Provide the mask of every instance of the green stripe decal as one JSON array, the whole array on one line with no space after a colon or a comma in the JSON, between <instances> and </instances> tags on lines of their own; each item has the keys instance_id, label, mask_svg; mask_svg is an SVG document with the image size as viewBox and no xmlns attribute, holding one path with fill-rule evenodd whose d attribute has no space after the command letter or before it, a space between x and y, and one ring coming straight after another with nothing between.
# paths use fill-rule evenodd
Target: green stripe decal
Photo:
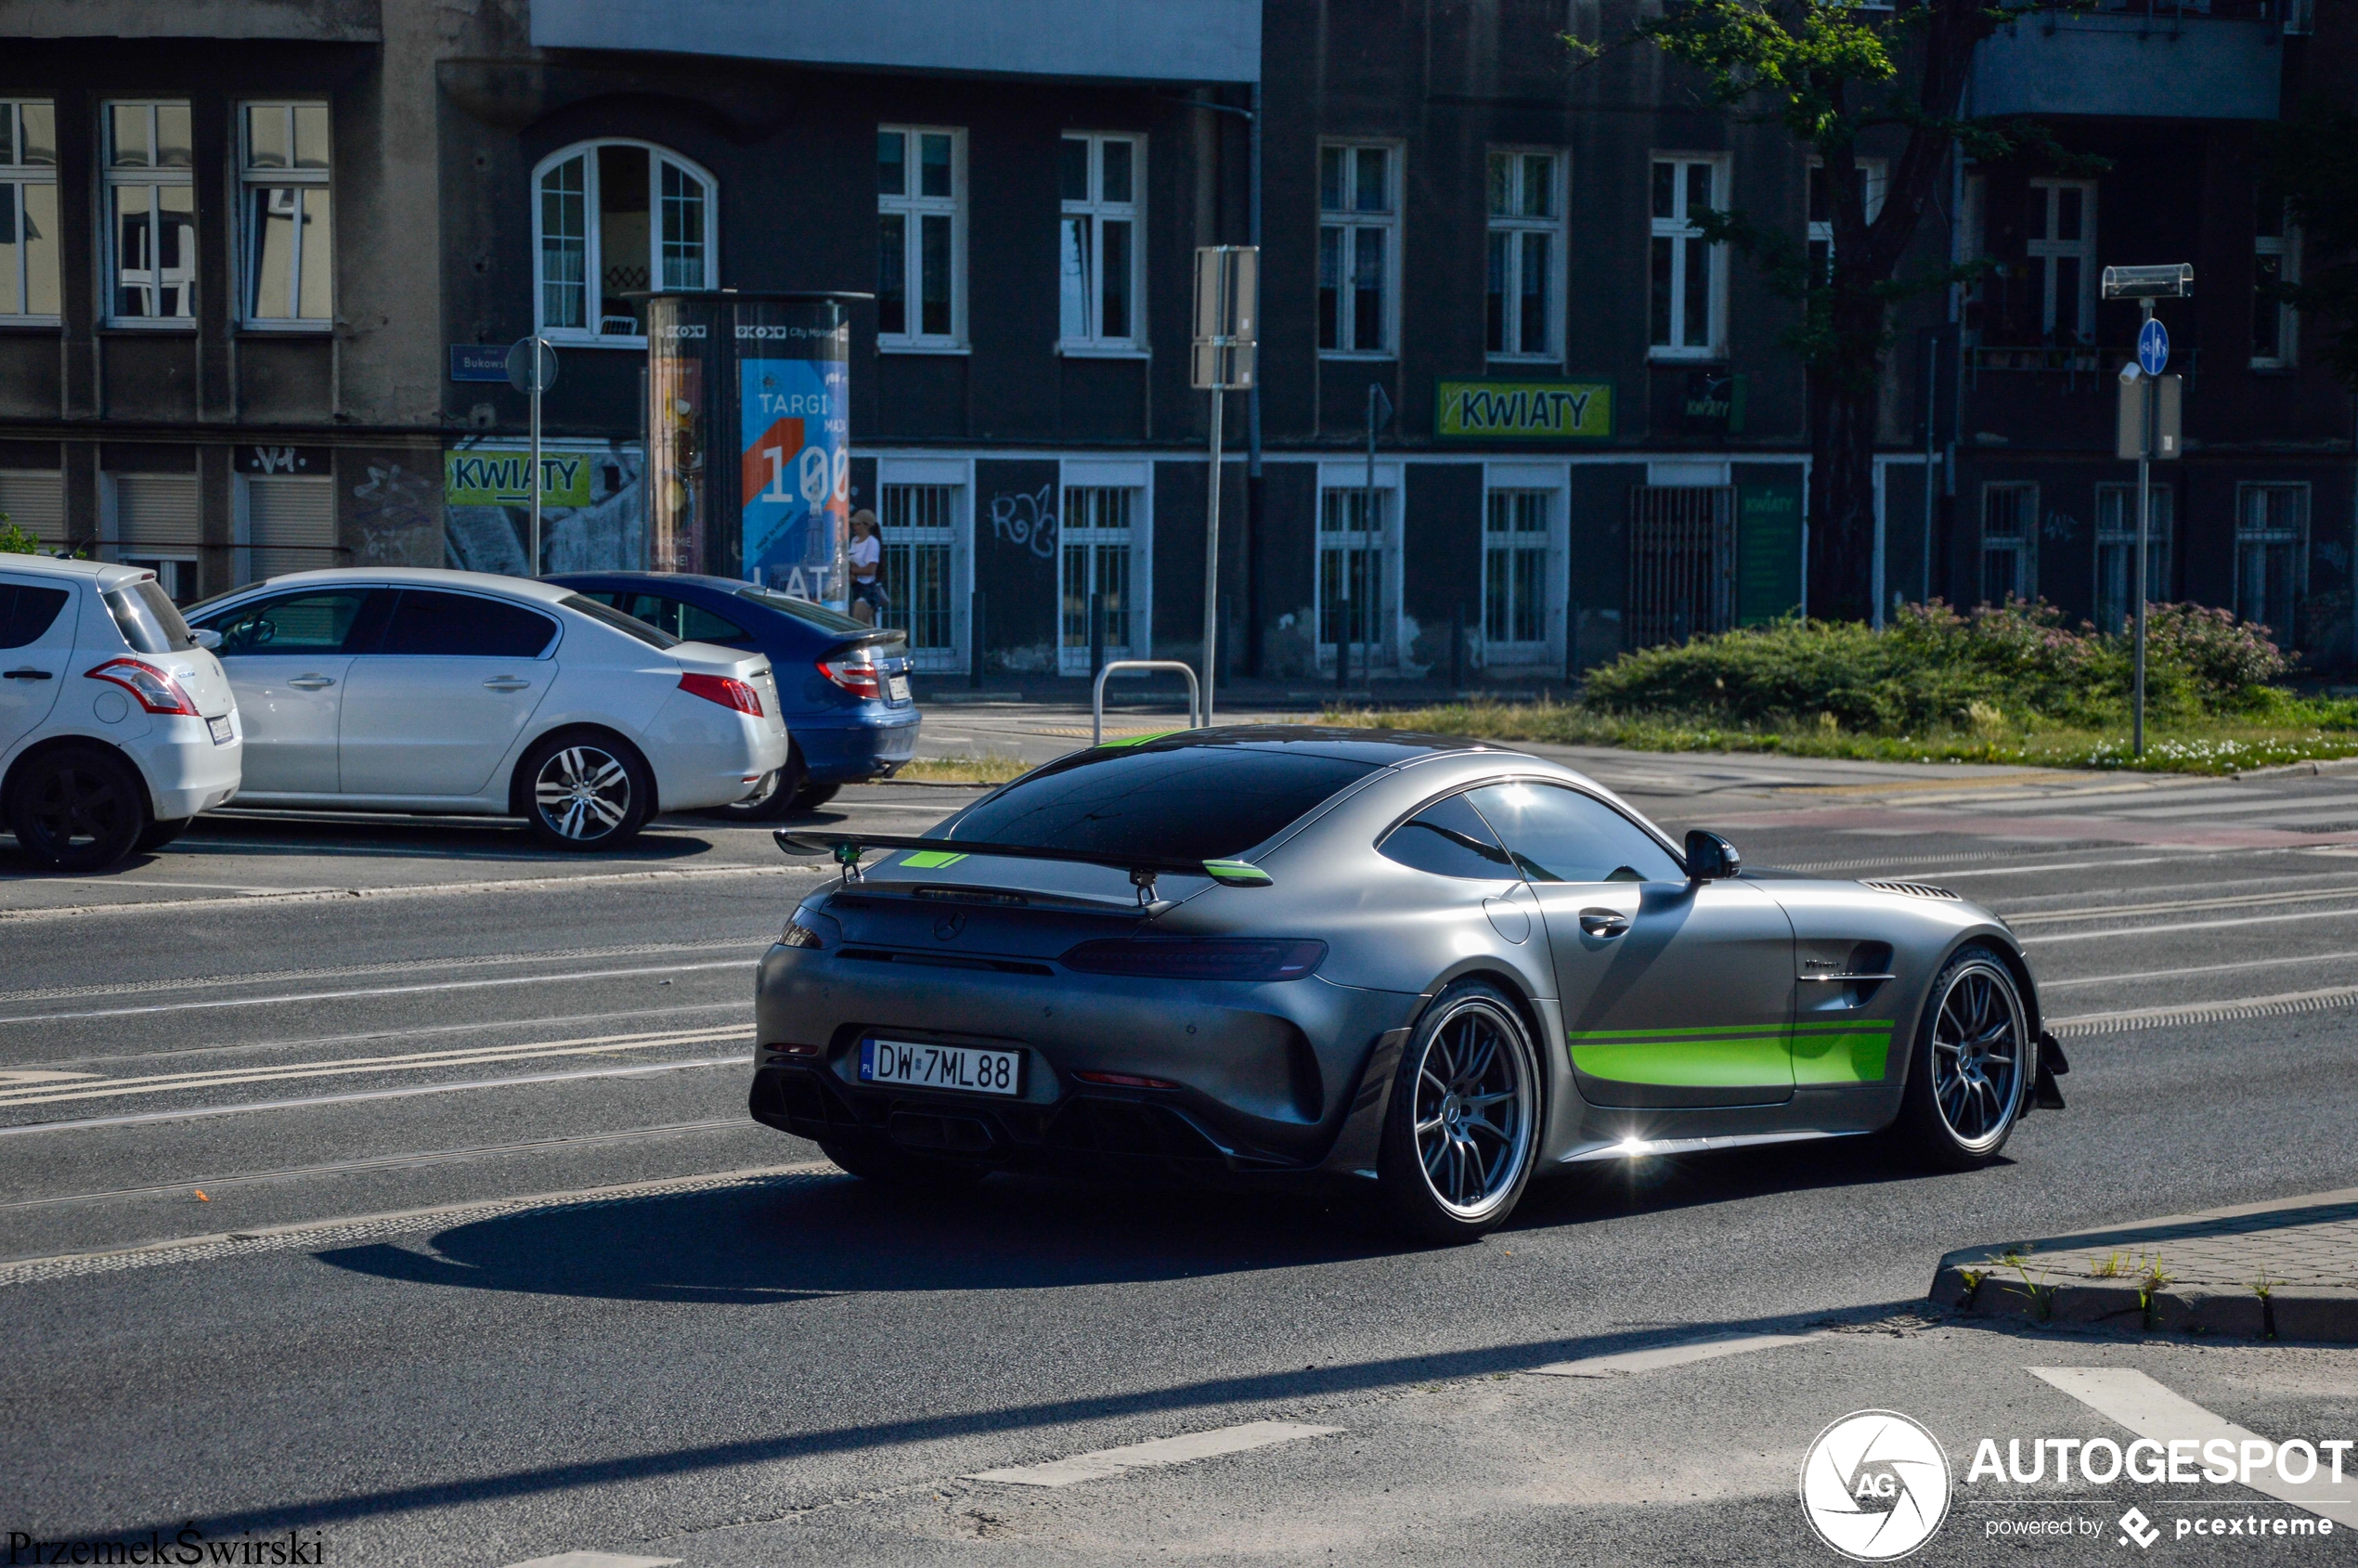
<instances>
[{"instance_id":1,"label":"green stripe decal","mask_svg":"<svg viewBox=\"0 0 2358 1568\"><path fill-rule=\"evenodd\" d=\"M1174 734L1185 732L1179 731L1168 731L1114 739L1100 743L1099 749L1109 749L1140 745Z\"/></svg>"},{"instance_id":2,"label":"green stripe decal","mask_svg":"<svg viewBox=\"0 0 2358 1568\"><path fill-rule=\"evenodd\" d=\"M919 869L937 869L952 865L968 858L965 853L939 851L911 851L905 853L900 863L906 867Z\"/></svg>"},{"instance_id":3,"label":"green stripe decal","mask_svg":"<svg viewBox=\"0 0 2358 1568\"><path fill-rule=\"evenodd\" d=\"M1832 1030L1813 1023L1795 1030L1792 1043L1794 1082L1800 1086L1880 1082L1885 1079L1891 1035L1891 1026L1848 1026Z\"/></svg>"},{"instance_id":4,"label":"green stripe decal","mask_svg":"<svg viewBox=\"0 0 2358 1568\"><path fill-rule=\"evenodd\" d=\"M1238 887L1263 887L1273 885L1273 879L1262 869L1247 862L1229 860L1210 860L1203 862L1205 874L1224 886Z\"/></svg>"},{"instance_id":5,"label":"green stripe decal","mask_svg":"<svg viewBox=\"0 0 2358 1568\"><path fill-rule=\"evenodd\" d=\"M1887 1069L1892 1026L1887 1020L1813 1020L1803 1024L1573 1032L1567 1037L1572 1064L1587 1077L1623 1083L1685 1088L1740 1088L1785 1085L1820 1086L1883 1082Z\"/></svg>"}]
</instances>

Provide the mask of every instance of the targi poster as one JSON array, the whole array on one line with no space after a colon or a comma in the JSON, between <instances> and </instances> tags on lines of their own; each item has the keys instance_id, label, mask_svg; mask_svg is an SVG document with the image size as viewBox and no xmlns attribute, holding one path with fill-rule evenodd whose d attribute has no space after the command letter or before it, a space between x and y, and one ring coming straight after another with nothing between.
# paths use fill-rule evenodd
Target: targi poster
<instances>
[{"instance_id":1,"label":"targi poster","mask_svg":"<svg viewBox=\"0 0 2358 1568\"><path fill-rule=\"evenodd\" d=\"M755 582L840 609L848 608L849 581L843 564L848 542L849 471L848 366L839 360L742 357L739 361L742 474L743 574Z\"/></svg>"}]
</instances>

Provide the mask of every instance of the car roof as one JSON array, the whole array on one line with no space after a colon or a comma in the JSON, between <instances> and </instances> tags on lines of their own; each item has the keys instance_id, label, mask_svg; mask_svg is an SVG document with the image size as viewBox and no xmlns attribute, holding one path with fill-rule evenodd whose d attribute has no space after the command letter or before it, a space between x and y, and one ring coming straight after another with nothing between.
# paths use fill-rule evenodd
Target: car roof
<instances>
[{"instance_id":1,"label":"car roof","mask_svg":"<svg viewBox=\"0 0 2358 1568\"><path fill-rule=\"evenodd\" d=\"M83 558L59 558L54 556L8 552L0 554L0 568L41 575L87 578L102 590L156 576L150 569Z\"/></svg>"},{"instance_id":2,"label":"car roof","mask_svg":"<svg viewBox=\"0 0 2358 1568\"><path fill-rule=\"evenodd\" d=\"M562 584L506 575L426 567L348 567L321 569L280 575L248 588L285 589L350 585L354 586L410 587L491 592L558 605L574 591Z\"/></svg>"},{"instance_id":3,"label":"car roof","mask_svg":"<svg viewBox=\"0 0 2358 1568\"><path fill-rule=\"evenodd\" d=\"M555 574L546 580L561 584L591 581L671 586L687 585L730 595L753 585L742 579L705 574L669 573L618 569Z\"/></svg>"}]
</instances>

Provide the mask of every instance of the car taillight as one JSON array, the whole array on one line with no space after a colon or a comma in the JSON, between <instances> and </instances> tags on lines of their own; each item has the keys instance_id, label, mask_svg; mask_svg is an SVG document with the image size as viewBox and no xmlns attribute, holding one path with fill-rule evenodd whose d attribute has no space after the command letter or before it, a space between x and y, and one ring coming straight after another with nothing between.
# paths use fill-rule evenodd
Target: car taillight
<instances>
[{"instance_id":1,"label":"car taillight","mask_svg":"<svg viewBox=\"0 0 2358 1568\"><path fill-rule=\"evenodd\" d=\"M680 689L719 705L757 718L764 716L758 696L750 684L737 679L688 671L680 676Z\"/></svg>"},{"instance_id":2,"label":"car taillight","mask_svg":"<svg viewBox=\"0 0 2358 1568\"><path fill-rule=\"evenodd\" d=\"M1083 942L1063 955L1064 966L1082 973L1201 980L1275 981L1302 978L1314 973L1328 951L1326 942L1311 940L1268 940L1220 938L1108 940Z\"/></svg>"},{"instance_id":3,"label":"car taillight","mask_svg":"<svg viewBox=\"0 0 2358 1568\"><path fill-rule=\"evenodd\" d=\"M138 660L125 657L110 660L85 672L87 678L107 681L131 692L149 713L197 717L199 709L174 676Z\"/></svg>"},{"instance_id":4,"label":"car taillight","mask_svg":"<svg viewBox=\"0 0 2358 1568\"><path fill-rule=\"evenodd\" d=\"M841 659L817 661L815 667L823 677L851 696L865 700L878 699L882 694L881 673L870 654L863 650Z\"/></svg>"}]
</instances>

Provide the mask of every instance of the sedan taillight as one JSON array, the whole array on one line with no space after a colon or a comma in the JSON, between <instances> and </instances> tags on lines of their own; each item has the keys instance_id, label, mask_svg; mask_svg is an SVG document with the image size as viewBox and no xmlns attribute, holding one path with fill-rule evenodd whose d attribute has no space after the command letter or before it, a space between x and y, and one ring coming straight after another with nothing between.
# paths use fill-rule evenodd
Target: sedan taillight
<instances>
[{"instance_id":1,"label":"sedan taillight","mask_svg":"<svg viewBox=\"0 0 2358 1568\"><path fill-rule=\"evenodd\" d=\"M1275 981L1302 978L1314 973L1327 955L1327 943L1313 940L1208 938L1103 940L1084 942L1067 952L1061 961L1069 968L1083 973L1196 980Z\"/></svg>"},{"instance_id":2,"label":"sedan taillight","mask_svg":"<svg viewBox=\"0 0 2358 1568\"><path fill-rule=\"evenodd\" d=\"M737 679L695 672L686 672L680 677L680 689L705 699L756 718L763 717L763 709L758 694L748 682Z\"/></svg>"},{"instance_id":3,"label":"sedan taillight","mask_svg":"<svg viewBox=\"0 0 2358 1568\"><path fill-rule=\"evenodd\" d=\"M147 712L157 714L198 717L198 709L186 691L171 674L136 659L125 657L109 660L84 673L87 678L111 682L133 693Z\"/></svg>"},{"instance_id":4,"label":"sedan taillight","mask_svg":"<svg viewBox=\"0 0 2358 1568\"><path fill-rule=\"evenodd\" d=\"M863 649L839 659L817 661L815 668L827 680L852 697L864 700L876 700L882 695L882 675L869 652Z\"/></svg>"}]
</instances>

